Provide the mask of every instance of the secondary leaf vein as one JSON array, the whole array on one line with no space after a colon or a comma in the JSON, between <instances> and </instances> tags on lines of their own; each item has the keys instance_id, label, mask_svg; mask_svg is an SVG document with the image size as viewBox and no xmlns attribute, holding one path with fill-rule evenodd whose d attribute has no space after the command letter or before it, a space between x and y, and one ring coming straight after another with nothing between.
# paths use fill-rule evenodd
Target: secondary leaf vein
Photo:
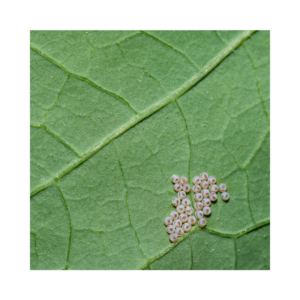
<instances>
[{"instance_id":1,"label":"secondary leaf vein","mask_svg":"<svg viewBox=\"0 0 300 300\"><path fill-rule=\"evenodd\" d=\"M131 110L137 114L138 113L129 103L129 102L120 96L108 90L103 88L87 78L69 71L61 64L48 56L38 49L32 45L30 45L30 48L37 53L43 57L51 62L69 75L74 77L78 79L86 82L95 88L121 101L127 105Z\"/></svg>"},{"instance_id":2,"label":"secondary leaf vein","mask_svg":"<svg viewBox=\"0 0 300 300\"><path fill-rule=\"evenodd\" d=\"M269 123L270 123L270 118L266 108L266 105L262 97L261 92L258 76L257 72L257 68L256 67L253 59L250 52L246 46L244 44L244 49L245 49L250 61L255 72L256 81L258 92L261 102L262 106L267 118Z\"/></svg>"},{"instance_id":3,"label":"secondary leaf vein","mask_svg":"<svg viewBox=\"0 0 300 300\"><path fill-rule=\"evenodd\" d=\"M69 228L70 233L69 234L69 241L67 255L66 259L65 270L68 270L69 266L70 252L72 240L72 227L70 213L68 208L67 203L58 184L56 181L56 185L59 192L64 205L68 216Z\"/></svg>"},{"instance_id":4,"label":"secondary leaf vein","mask_svg":"<svg viewBox=\"0 0 300 300\"><path fill-rule=\"evenodd\" d=\"M127 183L125 179L125 175L124 174L123 169L120 158L119 157L116 145L113 142L114 148L115 146L116 155L118 159L119 163L119 165L122 175L123 178L126 191L125 196L125 201L128 212L129 220L131 226L135 234L138 244L139 247L141 251L145 257L147 259L148 259L147 255L145 253L142 248L140 244L140 240L139 239L136 231L132 223L130 211L127 199L128 192L128 188Z\"/></svg>"},{"instance_id":5,"label":"secondary leaf vein","mask_svg":"<svg viewBox=\"0 0 300 300\"><path fill-rule=\"evenodd\" d=\"M143 269L150 266L151 264L165 255L177 246L192 234L198 230L202 230L222 237L233 238L237 238L259 228L270 224L269 220L262 222L246 229L238 233L233 235L231 234L222 234L210 229L206 228L195 227L188 233L184 236L177 242L173 244L163 252L156 256L150 259L147 263L143 265L140 269Z\"/></svg>"},{"instance_id":6,"label":"secondary leaf vein","mask_svg":"<svg viewBox=\"0 0 300 300\"><path fill-rule=\"evenodd\" d=\"M149 117L160 110L164 107L178 99L192 88L215 69L225 58L229 56L232 51L232 48L236 49L256 31L245 31L229 45L214 58L210 61L207 64L199 73L191 78L184 84L180 87L172 92L166 97L151 106L138 114L133 118L129 121L124 124L116 130L109 136L105 138L96 146L84 154L82 158L74 162L69 165L55 176L55 178L59 179L63 177L76 168L96 153L105 146L124 133L136 125L143 120ZM54 178L46 182L41 185L32 191L31 196L36 194L47 186L51 185L50 182L53 182ZM33 47L37 51L42 55L41 52ZM75 76L79 76L70 73L70 75ZM53 59L49 58L50 62ZM63 69L65 67L61 66Z\"/></svg>"},{"instance_id":7,"label":"secondary leaf vein","mask_svg":"<svg viewBox=\"0 0 300 300\"><path fill-rule=\"evenodd\" d=\"M199 71L199 70L195 63L186 55L181 51L177 49L163 41L156 37L157 36L152 35L145 31L142 31L142 33L149 37L150 37L161 43L169 48L170 48L174 51L182 55L195 69Z\"/></svg>"}]
</instances>

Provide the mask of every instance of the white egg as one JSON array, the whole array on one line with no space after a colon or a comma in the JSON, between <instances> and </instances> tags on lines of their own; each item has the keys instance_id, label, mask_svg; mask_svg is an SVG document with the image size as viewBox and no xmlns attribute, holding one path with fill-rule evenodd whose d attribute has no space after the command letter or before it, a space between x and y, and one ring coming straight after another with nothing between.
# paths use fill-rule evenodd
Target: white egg
<instances>
[{"instance_id":1,"label":"white egg","mask_svg":"<svg viewBox=\"0 0 300 300\"><path fill-rule=\"evenodd\" d=\"M221 194L221 198L225 201L228 201L229 199L229 193L228 192L224 192Z\"/></svg>"},{"instance_id":2,"label":"white egg","mask_svg":"<svg viewBox=\"0 0 300 300\"><path fill-rule=\"evenodd\" d=\"M177 211L173 211L170 213L170 217L174 220L177 219L179 215Z\"/></svg>"},{"instance_id":3,"label":"white egg","mask_svg":"<svg viewBox=\"0 0 300 300\"><path fill-rule=\"evenodd\" d=\"M188 215L192 215L194 212L194 210L191 206L187 206L185 209L185 213Z\"/></svg>"},{"instance_id":4,"label":"white egg","mask_svg":"<svg viewBox=\"0 0 300 300\"><path fill-rule=\"evenodd\" d=\"M205 206L203 209L204 216L205 215L210 215L211 213L211 208L209 206Z\"/></svg>"},{"instance_id":5,"label":"white egg","mask_svg":"<svg viewBox=\"0 0 300 300\"><path fill-rule=\"evenodd\" d=\"M164 220L164 224L167 226L172 225L173 219L170 217L166 217Z\"/></svg>"},{"instance_id":6,"label":"white egg","mask_svg":"<svg viewBox=\"0 0 300 300\"><path fill-rule=\"evenodd\" d=\"M219 185L219 190L220 192L224 192L228 189L227 188L226 184L222 183Z\"/></svg>"},{"instance_id":7,"label":"white egg","mask_svg":"<svg viewBox=\"0 0 300 300\"><path fill-rule=\"evenodd\" d=\"M176 209L179 214L180 214L184 213L185 209L186 208L182 205L179 205L179 207L178 205Z\"/></svg>"},{"instance_id":8,"label":"white egg","mask_svg":"<svg viewBox=\"0 0 300 300\"><path fill-rule=\"evenodd\" d=\"M209 188L211 192L217 193L218 191L218 186L214 184L212 184L212 186L211 184Z\"/></svg>"},{"instance_id":9,"label":"white egg","mask_svg":"<svg viewBox=\"0 0 300 300\"><path fill-rule=\"evenodd\" d=\"M202 180L207 180L208 178L208 174L206 172L202 172L200 175L201 180L204 181Z\"/></svg>"},{"instance_id":10,"label":"white egg","mask_svg":"<svg viewBox=\"0 0 300 300\"><path fill-rule=\"evenodd\" d=\"M196 223L196 219L195 216L189 216L188 219L188 223L192 225L194 225Z\"/></svg>"},{"instance_id":11,"label":"white egg","mask_svg":"<svg viewBox=\"0 0 300 300\"><path fill-rule=\"evenodd\" d=\"M210 193L209 198L212 202L215 202L217 199L217 194L215 193Z\"/></svg>"},{"instance_id":12,"label":"white egg","mask_svg":"<svg viewBox=\"0 0 300 300\"><path fill-rule=\"evenodd\" d=\"M182 188L183 190L184 191L187 193L190 192L191 188L189 184L185 184L185 186L184 184Z\"/></svg>"},{"instance_id":13,"label":"white egg","mask_svg":"<svg viewBox=\"0 0 300 300\"><path fill-rule=\"evenodd\" d=\"M178 240L178 235L175 233L173 233L169 235L169 237L170 241L174 243L175 242Z\"/></svg>"},{"instance_id":14,"label":"white egg","mask_svg":"<svg viewBox=\"0 0 300 300\"><path fill-rule=\"evenodd\" d=\"M203 188L202 193L203 198L208 198L209 196L209 190L208 189L204 189Z\"/></svg>"},{"instance_id":15,"label":"white egg","mask_svg":"<svg viewBox=\"0 0 300 300\"><path fill-rule=\"evenodd\" d=\"M185 185L187 182L187 178L185 176L181 176L179 180L179 181L181 185Z\"/></svg>"},{"instance_id":16,"label":"white egg","mask_svg":"<svg viewBox=\"0 0 300 300\"><path fill-rule=\"evenodd\" d=\"M196 176L193 178L193 182L195 185L199 185L201 181L201 178L198 176Z\"/></svg>"},{"instance_id":17,"label":"white egg","mask_svg":"<svg viewBox=\"0 0 300 300\"><path fill-rule=\"evenodd\" d=\"M206 198L204 198L203 201L203 205L206 207L211 205L211 203L210 199Z\"/></svg>"},{"instance_id":18,"label":"white egg","mask_svg":"<svg viewBox=\"0 0 300 300\"><path fill-rule=\"evenodd\" d=\"M183 191L179 191L178 194L177 193L179 199L183 199L186 198L186 193Z\"/></svg>"},{"instance_id":19,"label":"white egg","mask_svg":"<svg viewBox=\"0 0 300 300\"><path fill-rule=\"evenodd\" d=\"M175 233L175 227L173 225L169 225L168 227L167 225L167 232L170 234Z\"/></svg>"},{"instance_id":20,"label":"white egg","mask_svg":"<svg viewBox=\"0 0 300 300\"><path fill-rule=\"evenodd\" d=\"M199 210L195 212L197 213L195 214L197 219L200 219L204 217L204 215L203 211Z\"/></svg>"},{"instance_id":21,"label":"white egg","mask_svg":"<svg viewBox=\"0 0 300 300\"><path fill-rule=\"evenodd\" d=\"M206 219L202 218L200 219L199 219L198 223L200 227L205 227L206 225Z\"/></svg>"},{"instance_id":22,"label":"white egg","mask_svg":"<svg viewBox=\"0 0 300 300\"><path fill-rule=\"evenodd\" d=\"M203 195L200 193L196 193L194 196L195 201L199 202L200 201L203 199Z\"/></svg>"},{"instance_id":23,"label":"white egg","mask_svg":"<svg viewBox=\"0 0 300 300\"><path fill-rule=\"evenodd\" d=\"M201 182L200 184L201 188L206 189L210 186L209 185L208 181L204 181L206 180L202 181Z\"/></svg>"},{"instance_id":24,"label":"white egg","mask_svg":"<svg viewBox=\"0 0 300 300\"><path fill-rule=\"evenodd\" d=\"M209 176L208 179L209 184L215 184L216 182L216 178L213 176Z\"/></svg>"},{"instance_id":25,"label":"white egg","mask_svg":"<svg viewBox=\"0 0 300 300\"><path fill-rule=\"evenodd\" d=\"M171 179L174 184L176 183L180 183L179 182L180 177L178 175L174 174L175 175L172 175Z\"/></svg>"},{"instance_id":26,"label":"white egg","mask_svg":"<svg viewBox=\"0 0 300 300\"><path fill-rule=\"evenodd\" d=\"M175 205L175 207L179 205L180 205L180 199L177 197L176 197L172 199L172 203L174 207Z\"/></svg>"},{"instance_id":27,"label":"white egg","mask_svg":"<svg viewBox=\"0 0 300 300\"><path fill-rule=\"evenodd\" d=\"M201 192L201 187L198 185L194 185L193 187L193 191L194 193L198 193Z\"/></svg>"},{"instance_id":28,"label":"white egg","mask_svg":"<svg viewBox=\"0 0 300 300\"><path fill-rule=\"evenodd\" d=\"M184 223L182 227L185 232L189 232L191 229L191 225L192 224L186 223L185 224Z\"/></svg>"},{"instance_id":29,"label":"white egg","mask_svg":"<svg viewBox=\"0 0 300 300\"><path fill-rule=\"evenodd\" d=\"M184 234L184 230L180 227L175 229L175 233L179 236L182 236Z\"/></svg>"},{"instance_id":30,"label":"white egg","mask_svg":"<svg viewBox=\"0 0 300 300\"><path fill-rule=\"evenodd\" d=\"M190 199L186 198L182 200L182 205L185 207L190 206L191 202Z\"/></svg>"},{"instance_id":31,"label":"white egg","mask_svg":"<svg viewBox=\"0 0 300 300\"><path fill-rule=\"evenodd\" d=\"M176 228L178 228L182 226L182 222L178 219L177 219L173 221L173 226Z\"/></svg>"},{"instance_id":32,"label":"white egg","mask_svg":"<svg viewBox=\"0 0 300 300\"><path fill-rule=\"evenodd\" d=\"M177 192L181 191L182 189L182 185L178 183L177 182L174 186L174 190Z\"/></svg>"},{"instance_id":33,"label":"white egg","mask_svg":"<svg viewBox=\"0 0 300 300\"><path fill-rule=\"evenodd\" d=\"M184 223L188 221L188 215L184 213L180 214L179 218L182 223Z\"/></svg>"},{"instance_id":34,"label":"white egg","mask_svg":"<svg viewBox=\"0 0 300 300\"><path fill-rule=\"evenodd\" d=\"M202 202L196 202L195 205L196 210L199 210L197 211L202 210L203 206L204 206Z\"/></svg>"}]
</instances>

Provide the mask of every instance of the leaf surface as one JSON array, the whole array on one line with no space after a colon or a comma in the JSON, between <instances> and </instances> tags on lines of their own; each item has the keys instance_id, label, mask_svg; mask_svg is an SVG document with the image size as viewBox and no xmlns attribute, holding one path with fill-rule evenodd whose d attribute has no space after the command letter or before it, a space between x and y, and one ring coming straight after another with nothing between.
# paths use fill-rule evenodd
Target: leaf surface
<instances>
[{"instance_id":1,"label":"leaf surface","mask_svg":"<svg viewBox=\"0 0 300 300\"><path fill-rule=\"evenodd\" d=\"M269 32L227 31L127 31L31 31L31 269L269 269L269 155L270 151L269 136ZM207 219L207 226L203 229L196 225L175 244L170 244L163 221L173 208L170 200L176 195L169 177L174 173L192 178L204 170L227 184L231 199L226 203L219 198L212 206L212 214Z\"/></svg>"}]
</instances>

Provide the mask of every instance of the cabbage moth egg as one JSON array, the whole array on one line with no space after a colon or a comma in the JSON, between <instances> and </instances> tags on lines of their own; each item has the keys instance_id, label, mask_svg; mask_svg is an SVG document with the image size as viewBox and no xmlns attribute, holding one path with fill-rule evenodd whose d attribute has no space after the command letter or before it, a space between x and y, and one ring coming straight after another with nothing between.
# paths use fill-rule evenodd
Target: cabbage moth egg
<instances>
[{"instance_id":1,"label":"cabbage moth egg","mask_svg":"<svg viewBox=\"0 0 300 300\"><path fill-rule=\"evenodd\" d=\"M167 225L167 232L170 234L175 233L175 227L173 225L169 225L168 227Z\"/></svg>"},{"instance_id":2,"label":"cabbage moth egg","mask_svg":"<svg viewBox=\"0 0 300 300\"><path fill-rule=\"evenodd\" d=\"M219 188L220 192L225 192L227 188L226 184L222 183L219 185Z\"/></svg>"},{"instance_id":3,"label":"cabbage moth egg","mask_svg":"<svg viewBox=\"0 0 300 300\"><path fill-rule=\"evenodd\" d=\"M225 201L228 201L229 199L229 193L228 192L224 192L221 194L221 198Z\"/></svg>"},{"instance_id":4,"label":"cabbage moth egg","mask_svg":"<svg viewBox=\"0 0 300 300\"><path fill-rule=\"evenodd\" d=\"M173 175L172 175L171 179L174 184L177 183L179 183L179 176L175 174Z\"/></svg>"},{"instance_id":5,"label":"cabbage moth egg","mask_svg":"<svg viewBox=\"0 0 300 300\"><path fill-rule=\"evenodd\" d=\"M182 227L185 232L189 232L191 229L191 225L192 224L186 223L185 224L184 223Z\"/></svg>"},{"instance_id":6,"label":"cabbage moth egg","mask_svg":"<svg viewBox=\"0 0 300 300\"><path fill-rule=\"evenodd\" d=\"M169 235L169 237L170 241L174 243L175 242L178 240L178 235L175 233L173 233Z\"/></svg>"},{"instance_id":7,"label":"cabbage moth egg","mask_svg":"<svg viewBox=\"0 0 300 300\"><path fill-rule=\"evenodd\" d=\"M202 218L200 219L199 219L198 223L200 227L205 227L206 225L206 219Z\"/></svg>"}]
</instances>

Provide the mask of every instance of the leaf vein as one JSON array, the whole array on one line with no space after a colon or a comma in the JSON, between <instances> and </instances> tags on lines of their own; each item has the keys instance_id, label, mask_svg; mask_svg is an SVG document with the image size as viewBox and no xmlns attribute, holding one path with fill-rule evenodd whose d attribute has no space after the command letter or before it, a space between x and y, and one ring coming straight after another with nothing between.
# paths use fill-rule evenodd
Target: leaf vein
<instances>
[{"instance_id":1,"label":"leaf vein","mask_svg":"<svg viewBox=\"0 0 300 300\"><path fill-rule=\"evenodd\" d=\"M235 255L235 267L234 265L236 271L237 269L237 239L235 236L234 241Z\"/></svg>"},{"instance_id":2,"label":"leaf vein","mask_svg":"<svg viewBox=\"0 0 300 300\"><path fill-rule=\"evenodd\" d=\"M248 205L251 217L253 223L255 224L255 222L252 211L251 206L250 199L249 184L249 177L247 172L245 168L244 170L247 180L247 197Z\"/></svg>"},{"instance_id":3,"label":"leaf vein","mask_svg":"<svg viewBox=\"0 0 300 300\"><path fill-rule=\"evenodd\" d=\"M37 270L38 268L39 257L38 255L37 248L38 250L37 243L37 235L32 231L29 232L33 235L34 239L34 243L35 253L37 260Z\"/></svg>"},{"instance_id":4,"label":"leaf vein","mask_svg":"<svg viewBox=\"0 0 300 300\"><path fill-rule=\"evenodd\" d=\"M65 86L69 79L69 73L61 89L58 94L58 96L54 104L48 108L46 109L42 122L43 125L45 121L45 119L49 111L50 110L56 107L57 104Z\"/></svg>"},{"instance_id":5,"label":"leaf vein","mask_svg":"<svg viewBox=\"0 0 300 300\"><path fill-rule=\"evenodd\" d=\"M133 118L127 122L122 126L116 130L109 136L105 138L96 146L84 154L82 158L72 163L56 175L55 178L59 179L63 177L80 165L105 146L130 129L145 119L149 117L153 114L157 112L166 106L179 98L186 93L211 72L225 59L229 56L232 51L232 48L236 49L256 31L245 31L227 47L221 52L213 59L196 75L191 78L184 84L180 87L172 92L166 97L156 103L138 114ZM53 178L38 187L32 191L31 195L35 195L42 190L52 182L53 182L54 178ZM49 58L50 62L53 59Z\"/></svg>"},{"instance_id":6,"label":"leaf vein","mask_svg":"<svg viewBox=\"0 0 300 300\"><path fill-rule=\"evenodd\" d=\"M122 175L124 181L125 189L126 187L125 200L126 206L128 211L129 221L132 228L135 234L138 244L139 247L142 253L145 257L147 259L149 259L142 248L140 244L140 241L138 237L137 232L134 227L132 223L130 211L127 199L128 192L128 188L127 183L125 179L125 175L124 174L123 169L120 158L119 157L116 145L115 146L115 141L113 144L115 148L117 158L118 158L119 165Z\"/></svg>"},{"instance_id":7,"label":"leaf vein","mask_svg":"<svg viewBox=\"0 0 300 300\"><path fill-rule=\"evenodd\" d=\"M52 131L45 125L41 124L30 124L30 127L37 128L42 128L44 129L52 136L69 149L78 157L81 157L81 155L69 144L57 135Z\"/></svg>"},{"instance_id":8,"label":"leaf vein","mask_svg":"<svg viewBox=\"0 0 300 300\"><path fill-rule=\"evenodd\" d=\"M187 121L181 107L180 106L177 100L175 102L182 117L185 124L186 132L189 146L189 150L188 167L188 182L192 183L191 178L192 178L191 173L191 141L190 134L188 128ZM192 189L188 196L187 196L191 201L194 208L195 204L194 197L192 197Z\"/></svg>"},{"instance_id":9,"label":"leaf vein","mask_svg":"<svg viewBox=\"0 0 300 300\"><path fill-rule=\"evenodd\" d=\"M62 70L69 75L74 77L82 81L84 81L86 82L95 88L101 91L102 92L114 97L115 98L126 104L133 112L137 114L138 113L129 103L129 102L120 96L112 92L105 89L98 85L94 82L87 78L72 72L68 70L61 64L48 56L38 49L32 45L30 45L30 48L37 53L46 59L51 62Z\"/></svg>"},{"instance_id":10,"label":"leaf vein","mask_svg":"<svg viewBox=\"0 0 300 300\"><path fill-rule=\"evenodd\" d=\"M250 61L255 72L255 73L257 88L259 96L264 112L265 113L269 123L270 125L270 119L269 115L267 111L265 102L262 97L261 92L258 76L257 72L257 68L256 67L253 59L250 52L246 46L244 44L243 47L246 51L248 57Z\"/></svg>"},{"instance_id":11,"label":"leaf vein","mask_svg":"<svg viewBox=\"0 0 300 300\"><path fill-rule=\"evenodd\" d=\"M67 204L67 203L58 184L57 182L55 183L58 190L62 199L62 201L64 205L68 216L69 230L70 230L69 237L68 249L67 254L65 268L63 269L68 270L70 257L70 252L72 240L72 226L70 214Z\"/></svg>"},{"instance_id":12,"label":"leaf vein","mask_svg":"<svg viewBox=\"0 0 300 300\"><path fill-rule=\"evenodd\" d=\"M193 61L186 55L181 51L172 46L161 40L155 36L145 31L142 31L142 33L149 37L150 37L161 43L169 48L170 48L174 51L180 54L198 71L199 71L199 69Z\"/></svg>"},{"instance_id":13,"label":"leaf vein","mask_svg":"<svg viewBox=\"0 0 300 300\"><path fill-rule=\"evenodd\" d=\"M194 261L193 252L193 247L191 242L190 241L191 255L191 265L190 270L194 269L193 268L193 263L194 265L193 259Z\"/></svg>"},{"instance_id":14,"label":"leaf vein","mask_svg":"<svg viewBox=\"0 0 300 300\"><path fill-rule=\"evenodd\" d=\"M257 148L254 152L252 157L250 158L248 163L245 165L245 169L247 169L247 168L251 163L261 148L263 144L269 135L270 134L270 130L267 131L267 132L261 141L261 142Z\"/></svg>"},{"instance_id":15,"label":"leaf vein","mask_svg":"<svg viewBox=\"0 0 300 300\"><path fill-rule=\"evenodd\" d=\"M110 47L116 45L114 46L118 46L123 42L136 36L141 34L141 31L139 31L135 33L119 40L116 42L111 44L107 44L99 47L95 47L95 49L102 49Z\"/></svg>"},{"instance_id":16,"label":"leaf vein","mask_svg":"<svg viewBox=\"0 0 300 300\"><path fill-rule=\"evenodd\" d=\"M261 227L265 226L270 224L270 220L268 220L257 224L242 231L234 235L230 234L226 234L220 233L210 229L206 228L195 227L188 233L184 236L177 242L173 244L163 252L160 254L152 258L145 263L140 269L144 269L150 266L151 264L165 255L182 242L192 234L199 230L202 230L207 232L211 234L217 235L222 237L231 238L237 238L242 236Z\"/></svg>"}]
</instances>

